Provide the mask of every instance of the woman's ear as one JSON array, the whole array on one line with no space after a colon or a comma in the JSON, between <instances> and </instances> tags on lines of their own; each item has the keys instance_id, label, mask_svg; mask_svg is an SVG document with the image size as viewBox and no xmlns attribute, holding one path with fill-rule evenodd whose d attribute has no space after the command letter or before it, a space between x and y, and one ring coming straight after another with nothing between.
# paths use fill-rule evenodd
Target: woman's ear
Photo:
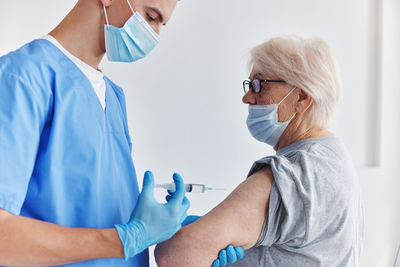
<instances>
[{"instance_id":1,"label":"woman's ear","mask_svg":"<svg viewBox=\"0 0 400 267\"><path fill-rule=\"evenodd\" d=\"M300 90L298 95L298 99L296 105L296 113L298 114L302 114L311 106L313 102L313 98L303 90L300 88L299 88Z\"/></svg>"}]
</instances>

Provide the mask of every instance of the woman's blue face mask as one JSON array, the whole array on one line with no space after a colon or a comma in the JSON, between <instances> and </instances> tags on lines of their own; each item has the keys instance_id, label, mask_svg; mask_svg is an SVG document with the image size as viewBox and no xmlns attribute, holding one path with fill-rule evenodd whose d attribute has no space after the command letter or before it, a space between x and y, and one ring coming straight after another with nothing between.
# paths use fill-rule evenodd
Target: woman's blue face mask
<instances>
[{"instance_id":1,"label":"woman's blue face mask","mask_svg":"<svg viewBox=\"0 0 400 267\"><path fill-rule=\"evenodd\" d=\"M278 108L281 103L297 88L295 86L280 102L276 104L262 105L249 105L249 112L246 123L249 131L253 137L257 140L268 144L274 147L277 143L290 122L294 118L295 114L288 120L284 122L278 122Z\"/></svg>"},{"instance_id":2,"label":"woman's blue face mask","mask_svg":"<svg viewBox=\"0 0 400 267\"><path fill-rule=\"evenodd\" d=\"M105 33L105 44L107 57L109 61L116 62L134 62L146 56L159 42L159 37L157 34L147 22L139 13L134 11L128 0L127 1L129 6L133 14L126 22L122 28L118 28L109 24L106 8L103 6L107 24L106 24L104 29Z\"/></svg>"}]
</instances>

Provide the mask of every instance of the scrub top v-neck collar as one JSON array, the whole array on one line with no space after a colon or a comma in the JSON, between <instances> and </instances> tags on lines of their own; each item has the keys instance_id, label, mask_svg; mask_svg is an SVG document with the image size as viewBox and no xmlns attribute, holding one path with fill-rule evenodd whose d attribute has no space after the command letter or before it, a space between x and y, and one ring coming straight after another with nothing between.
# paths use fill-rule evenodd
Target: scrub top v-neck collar
<instances>
[{"instance_id":1,"label":"scrub top v-neck collar","mask_svg":"<svg viewBox=\"0 0 400 267\"><path fill-rule=\"evenodd\" d=\"M70 57L69 57L56 45L52 42L46 39L42 39L50 43L53 48L65 58L67 64L71 65L76 69L78 74L83 77L82 82L87 83L84 85L82 84L83 87L88 88L85 90L85 94L90 102L94 101L91 106L96 118L97 118L98 122L101 126L103 132L109 133L113 132L109 117L111 112L110 109L114 103L109 103L116 101L112 99L110 90L113 91L110 87L110 81L109 83L103 74L103 78L105 85L105 105L104 110L100 102L97 94L94 89L93 86L88 78L82 70L76 63L72 61Z\"/></svg>"},{"instance_id":2,"label":"scrub top v-neck collar","mask_svg":"<svg viewBox=\"0 0 400 267\"><path fill-rule=\"evenodd\" d=\"M106 92L106 85L103 73L98 69L92 67L80 59L73 55L60 44L52 35L47 35L41 38L47 40L55 46L69 59L76 65L89 81L91 85L92 89L95 93L97 98L101 105L104 112L106 111L106 99L107 101Z\"/></svg>"}]
</instances>

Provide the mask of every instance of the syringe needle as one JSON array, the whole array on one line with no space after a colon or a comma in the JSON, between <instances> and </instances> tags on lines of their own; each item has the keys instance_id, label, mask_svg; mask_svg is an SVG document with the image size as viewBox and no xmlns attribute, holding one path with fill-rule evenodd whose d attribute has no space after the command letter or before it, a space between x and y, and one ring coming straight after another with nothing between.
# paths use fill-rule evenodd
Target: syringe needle
<instances>
[{"instance_id":1,"label":"syringe needle","mask_svg":"<svg viewBox=\"0 0 400 267\"><path fill-rule=\"evenodd\" d=\"M221 190L225 191L228 189L224 188L216 188L206 187L206 190Z\"/></svg>"}]
</instances>

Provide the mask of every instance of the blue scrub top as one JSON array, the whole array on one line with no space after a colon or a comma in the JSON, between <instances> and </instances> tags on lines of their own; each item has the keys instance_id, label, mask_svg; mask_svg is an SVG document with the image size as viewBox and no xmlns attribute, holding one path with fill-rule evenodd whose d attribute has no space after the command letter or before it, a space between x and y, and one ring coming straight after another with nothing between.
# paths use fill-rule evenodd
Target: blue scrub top
<instances>
[{"instance_id":1,"label":"blue scrub top","mask_svg":"<svg viewBox=\"0 0 400 267\"><path fill-rule=\"evenodd\" d=\"M106 110L104 111L93 88L86 77L74 63L49 41L40 39L32 42L13 52L0 58L0 208L15 214L70 227L111 228L114 224L127 222L136 203L139 193L135 171L131 156L132 146L127 125L125 101L123 90L106 78ZM148 251L146 250L128 261L121 259L102 259L73 264L67 266L148 266Z\"/></svg>"}]
</instances>

